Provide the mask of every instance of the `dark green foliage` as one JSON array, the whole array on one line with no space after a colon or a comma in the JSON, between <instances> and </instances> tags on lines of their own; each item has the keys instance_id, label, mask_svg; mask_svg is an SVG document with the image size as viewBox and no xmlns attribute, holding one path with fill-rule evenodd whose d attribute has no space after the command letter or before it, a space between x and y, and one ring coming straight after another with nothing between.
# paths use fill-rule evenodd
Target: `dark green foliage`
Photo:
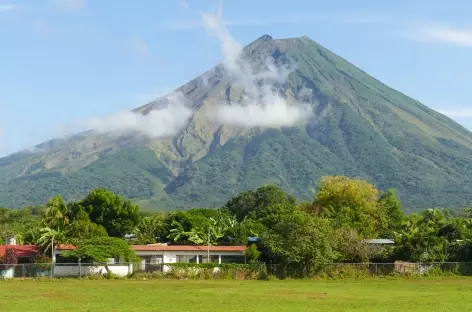
<instances>
[{"instance_id":1,"label":"dark green foliage","mask_svg":"<svg viewBox=\"0 0 472 312\"><path fill-rule=\"evenodd\" d=\"M70 225L68 231L68 235L76 240L91 239L95 237L104 237L109 236L105 227L99 224L95 223L91 221L89 215L84 211L80 209L74 217L73 221Z\"/></svg>"},{"instance_id":2,"label":"dark green foliage","mask_svg":"<svg viewBox=\"0 0 472 312\"><path fill-rule=\"evenodd\" d=\"M417 262L424 261L469 261L471 253L470 246L470 241L472 237L472 219L465 217L454 217L448 210L430 209L426 209L421 215L415 214L408 216L403 220L401 228L395 235L396 245L394 255L395 259L404 260L408 260Z\"/></svg>"},{"instance_id":3,"label":"dark green foliage","mask_svg":"<svg viewBox=\"0 0 472 312\"><path fill-rule=\"evenodd\" d=\"M91 221L104 227L108 233L109 236L122 237L126 234L131 233L140 220L139 208L129 200L125 200L120 196L112 192L105 189L95 189L84 199L73 206L73 214L78 214L84 212L88 215Z\"/></svg>"},{"instance_id":4,"label":"dark green foliage","mask_svg":"<svg viewBox=\"0 0 472 312\"><path fill-rule=\"evenodd\" d=\"M241 224L236 221L234 216L223 209L212 210L208 209L196 208L184 212L182 211L171 213L166 217L164 226L167 239L174 242L186 242L192 244L203 245L210 244L212 245L225 243L228 244L233 244L240 242Z\"/></svg>"},{"instance_id":5,"label":"dark green foliage","mask_svg":"<svg viewBox=\"0 0 472 312\"><path fill-rule=\"evenodd\" d=\"M149 216L145 216L141 221L135 228L132 234L136 235L132 238L131 242L138 245L145 244L153 244L153 243L165 241L166 236L168 235L165 220L165 215L161 213L159 213Z\"/></svg>"},{"instance_id":6,"label":"dark green foliage","mask_svg":"<svg viewBox=\"0 0 472 312\"><path fill-rule=\"evenodd\" d=\"M135 262L138 260L133 249L130 246L125 240L119 238L109 237L98 237L79 241L76 244L78 248L64 253L64 257L73 257L82 259L82 261L90 263L106 263L109 258L119 258L123 260L123 262Z\"/></svg>"},{"instance_id":7,"label":"dark green foliage","mask_svg":"<svg viewBox=\"0 0 472 312\"><path fill-rule=\"evenodd\" d=\"M57 171L47 171L16 178L12 180L2 181L0 169L0 202L11 207L18 207L46 202L49 198L58 194L62 194L66 200L78 200L95 188L106 188L128 198L134 198L165 197L164 186L172 176L170 172L156 157L155 153L146 148L132 148L105 154L98 160L84 168L67 175Z\"/></svg>"},{"instance_id":8,"label":"dark green foliage","mask_svg":"<svg viewBox=\"0 0 472 312\"><path fill-rule=\"evenodd\" d=\"M225 206L228 211L236 216L237 220L241 221L248 217L255 219L260 218L267 214L267 209L274 205L295 205L295 199L289 195L282 189L274 185L270 185L261 187L254 191L250 190L242 193L231 199Z\"/></svg>"},{"instance_id":9,"label":"dark green foliage","mask_svg":"<svg viewBox=\"0 0 472 312\"><path fill-rule=\"evenodd\" d=\"M260 258L261 254L261 253L258 249L256 244L251 244L246 250L245 252L246 260L249 263L257 263Z\"/></svg>"},{"instance_id":10,"label":"dark green foliage","mask_svg":"<svg viewBox=\"0 0 472 312\"><path fill-rule=\"evenodd\" d=\"M0 257L0 268L3 269L8 269L15 266L18 262L18 256L15 251L13 247L8 246L5 250L4 256Z\"/></svg>"},{"instance_id":11,"label":"dark green foliage","mask_svg":"<svg viewBox=\"0 0 472 312\"><path fill-rule=\"evenodd\" d=\"M383 210L387 217L388 221L388 227L380 234L384 237L393 237L393 233L400 229L405 216L403 210L402 210L400 201L397 196L395 190L389 189L384 193L382 194L378 202L379 209Z\"/></svg>"},{"instance_id":12,"label":"dark green foliage","mask_svg":"<svg viewBox=\"0 0 472 312\"><path fill-rule=\"evenodd\" d=\"M33 244L37 241L37 236L40 226L40 217L37 208L27 208L15 210L9 210L5 208L0 208L0 244L3 244L6 237L15 236L18 244Z\"/></svg>"},{"instance_id":13,"label":"dark green foliage","mask_svg":"<svg viewBox=\"0 0 472 312\"><path fill-rule=\"evenodd\" d=\"M472 261L472 221L469 208L459 214L449 209L428 209L419 214L403 215L401 204L393 190L382 193L364 180L339 177L324 177L313 202L298 206L290 195L277 186L271 185L237 195L226 204L224 208L216 209L196 208L184 211L147 215L139 222L140 213L132 203L127 203L115 194L105 189L95 189L82 201L67 203L59 195L49 201L40 217L35 209L14 210L0 209L0 229L7 228L20 239L32 231L41 250L47 253L53 243L71 243L80 247L65 255L69 257L80 257L83 261L104 262L109 258L120 258L124 261L138 261L133 250L122 237L109 237L108 234L129 233L136 234L129 241L133 244L151 244L157 242L203 245L246 245L249 237L256 237L256 244L250 244L245 253L247 263L267 263L271 273L281 277L306 277L321 273L330 276L368 275L377 271L377 266L363 265L349 273L344 266L334 266L333 262L344 263L348 262L369 263L404 261L417 262ZM249 270L216 273L205 269L199 273L191 270L175 272L175 277L216 278L254 278L256 272ZM385 238L391 234L395 240L395 246L372 245L365 238ZM216 264L205 264L209 268ZM427 274L438 274L433 270Z\"/></svg>"},{"instance_id":14,"label":"dark green foliage","mask_svg":"<svg viewBox=\"0 0 472 312\"><path fill-rule=\"evenodd\" d=\"M292 276L309 276L316 272L335 259L336 255L335 248L335 240L333 235L333 231L328 220L302 212L297 212L285 216L268 228L267 232L262 235L262 243L267 248L269 253L278 264L278 275L285 276L288 274Z\"/></svg>"}]
</instances>

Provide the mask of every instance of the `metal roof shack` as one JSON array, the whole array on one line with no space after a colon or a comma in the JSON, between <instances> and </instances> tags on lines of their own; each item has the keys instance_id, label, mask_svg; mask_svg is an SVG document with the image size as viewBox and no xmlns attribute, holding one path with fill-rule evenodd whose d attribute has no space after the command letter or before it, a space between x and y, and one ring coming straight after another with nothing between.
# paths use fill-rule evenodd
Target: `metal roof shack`
<instances>
[{"instance_id":1,"label":"metal roof shack","mask_svg":"<svg viewBox=\"0 0 472 312\"><path fill-rule=\"evenodd\" d=\"M395 244L395 243L394 239L367 239L363 241L367 243L367 244L378 245L390 245Z\"/></svg>"}]
</instances>

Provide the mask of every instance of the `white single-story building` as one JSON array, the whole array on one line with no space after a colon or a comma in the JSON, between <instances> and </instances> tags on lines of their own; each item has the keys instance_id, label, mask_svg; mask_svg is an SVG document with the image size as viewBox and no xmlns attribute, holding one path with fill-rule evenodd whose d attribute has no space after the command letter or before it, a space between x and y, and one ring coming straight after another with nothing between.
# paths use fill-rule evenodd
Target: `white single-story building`
<instances>
[{"instance_id":1,"label":"white single-story building","mask_svg":"<svg viewBox=\"0 0 472 312\"><path fill-rule=\"evenodd\" d=\"M110 271L117 275L124 276L131 273L136 270L152 272L157 271L166 272L170 268L164 264L181 263L213 263L217 264L226 263L240 263L242 264L246 262L245 251L248 246L205 246L183 245L152 244L148 245L134 245L130 246L135 250L136 255L142 259L139 268L134 268L129 264L121 264L119 259L109 259L108 263ZM67 264L65 260L61 255L66 251L76 248L71 245L56 245L54 249L54 255L53 262L55 262L54 271L54 276L79 275L88 273L92 268L85 264L79 266L75 263ZM92 272L103 272L105 268L102 266L98 267L94 266Z\"/></svg>"},{"instance_id":2,"label":"white single-story building","mask_svg":"<svg viewBox=\"0 0 472 312\"><path fill-rule=\"evenodd\" d=\"M204 246L180 245L150 244L152 245L136 245L132 246L136 253L136 255L142 259L140 270L144 271L149 270L155 270L152 268L163 264L182 263L214 263L218 264L225 263L246 263L245 252L248 246Z\"/></svg>"}]
</instances>

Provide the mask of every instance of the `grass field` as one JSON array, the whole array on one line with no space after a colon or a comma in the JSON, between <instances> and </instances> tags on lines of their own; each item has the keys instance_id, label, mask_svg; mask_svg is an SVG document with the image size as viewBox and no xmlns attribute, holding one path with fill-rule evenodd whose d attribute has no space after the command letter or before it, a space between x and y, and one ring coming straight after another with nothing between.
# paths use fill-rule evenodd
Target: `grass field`
<instances>
[{"instance_id":1,"label":"grass field","mask_svg":"<svg viewBox=\"0 0 472 312\"><path fill-rule=\"evenodd\" d=\"M442 278L440 279L384 279L321 281L198 281L154 280L143 281L123 280L54 280L50 281L18 280L0 282L0 312L16 311L91 311L95 312L106 311L138 311L193 312L240 311L255 312L274 311L373 311L377 312L388 311L472 311L472 278Z\"/></svg>"}]
</instances>

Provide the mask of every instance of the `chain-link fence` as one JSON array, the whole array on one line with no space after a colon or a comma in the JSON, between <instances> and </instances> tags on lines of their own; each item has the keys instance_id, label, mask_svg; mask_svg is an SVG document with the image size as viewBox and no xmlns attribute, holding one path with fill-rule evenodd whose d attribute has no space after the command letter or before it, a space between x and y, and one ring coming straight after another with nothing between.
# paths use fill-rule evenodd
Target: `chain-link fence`
<instances>
[{"instance_id":1,"label":"chain-link fence","mask_svg":"<svg viewBox=\"0 0 472 312\"><path fill-rule=\"evenodd\" d=\"M6 265L0 265L0 278L26 278L55 277L81 277L95 275L103 275L107 273L111 273L120 276L126 276L139 267L131 263L108 264L86 263L43 263L39 264L35 263L24 263L26 264Z\"/></svg>"},{"instance_id":2,"label":"chain-link fence","mask_svg":"<svg viewBox=\"0 0 472 312\"><path fill-rule=\"evenodd\" d=\"M276 276L283 277L291 276L298 277L313 277L317 276L326 277L357 277L380 276L405 275L432 276L447 275L472 276L472 262L440 262L418 263L398 261L394 263L334 263L328 264L320 268L313 269L308 266L302 266L299 264L289 264L284 266L277 264L266 265L268 273Z\"/></svg>"},{"instance_id":3,"label":"chain-link fence","mask_svg":"<svg viewBox=\"0 0 472 312\"><path fill-rule=\"evenodd\" d=\"M420 263L402 262L398 261L394 263L336 263L328 264L320 268L315 269L297 264L282 265L280 264L265 264L266 274L281 277L313 277L317 276L324 277L357 277L403 275L423 275L434 276L447 275L472 276L472 262L448 262ZM128 263L102 264L93 263L24 263L26 264L6 265L0 265L0 279L17 278L36 278L47 277L51 278L66 277L79 277L103 275L109 273L123 277L128 276L134 273L163 273L170 272L171 264L157 264L147 265ZM215 262L215 267L220 266ZM194 267L200 267L196 263Z\"/></svg>"}]
</instances>

